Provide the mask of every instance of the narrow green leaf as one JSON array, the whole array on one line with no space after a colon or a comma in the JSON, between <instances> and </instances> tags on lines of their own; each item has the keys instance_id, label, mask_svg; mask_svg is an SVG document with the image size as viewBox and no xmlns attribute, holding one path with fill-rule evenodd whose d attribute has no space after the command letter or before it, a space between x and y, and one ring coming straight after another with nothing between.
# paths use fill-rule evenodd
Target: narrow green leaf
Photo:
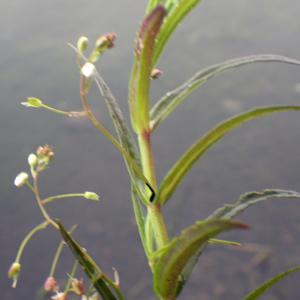
<instances>
[{"instance_id":1,"label":"narrow green leaf","mask_svg":"<svg viewBox=\"0 0 300 300\"><path fill-rule=\"evenodd\" d=\"M241 243L233 241L230 241L218 239L211 239L208 242L209 244L213 244L227 246L241 246Z\"/></svg>"},{"instance_id":2,"label":"narrow green leaf","mask_svg":"<svg viewBox=\"0 0 300 300\"><path fill-rule=\"evenodd\" d=\"M277 55L269 54L260 54L262 55L257 55L242 57L225 61L221 63L213 65L198 72L192 77L184 83L175 89L169 92L157 102L151 110L150 114L151 118L151 128L153 129L157 127L163 120L167 118L174 109L180 104L195 90L201 86L207 81L212 78L234 68L241 67L250 64L257 63L278 62L296 65L300 65L300 61L287 57Z\"/></svg>"},{"instance_id":3,"label":"narrow green leaf","mask_svg":"<svg viewBox=\"0 0 300 300\"><path fill-rule=\"evenodd\" d=\"M153 67L153 56L155 41L166 14L164 6L158 4L143 21L141 28L137 37L135 52L135 59L129 85L129 102L131 113L132 124L135 131L138 133L148 129L149 123L149 94L151 78L151 74Z\"/></svg>"},{"instance_id":4,"label":"narrow green leaf","mask_svg":"<svg viewBox=\"0 0 300 300\"><path fill-rule=\"evenodd\" d=\"M100 91L103 96L107 106L109 114L112 120L114 125L120 142L123 147L137 163L139 165L139 158L137 152L137 148L130 133L124 117L121 109L110 89L100 74L97 71L97 75L95 78L96 83Z\"/></svg>"},{"instance_id":5,"label":"narrow green leaf","mask_svg":"<svg viewBox=\"0 0 300 300\"><path fill-rule=\"evenodd\" d=\"M193 225L185 229L179 236L174 238L170 243L156 253L154 258L153 279L155 290L158 296L164 299L175 299L179 292L183 283L181 274L186 265L190 260L208 240L222 232L233 229L245 229L248 227L244 224L223 220L211 220L198 222Z\"/></svg>"},{"instance_id":6,"label":"narrow green leaf","mask_svg":"<svg viewBox=\"0 0 300 300\"><path fill-rule=\"evenodd\" d=\"M297 267L290 269L278 275L263 283L263 284L243 298L243 300L256 300L271 288L277 283L279 282L289 275L290 275L296 272L300 271L300 267Z\"/></svg>"},{"instance_id":7,"label":"narrow green leaf","mask_svg":"<svg viewBox=\"0 0 300 300\"><path fill-rule=\"evenodd\" d=\"M149 203L149 199L144 199L148 192L149 187L152 193L153 190L150 185L141 174L142 174L139 157L137 153L136 145L133 140L131 134L130 136L129 130L122 112L117 102L110 89L104 80L98 72L97 72L95 80L100 92L104 98L111 118L115 127L119 142L125 151L128 155L128 157L123 155L128 172L131 178L132 182L139 194L142 200L147 204ZM144 194L145 186L145 182L148 186L147 190Z\"/></svg>"},{"instance_id":8,"label":"narrow green leaf","mask_svg":"<svg viewBox=\"0 0 300 300\"><path fill-rule=\"evenodd\" d=\"M287 111L300 111L300 106L271 106L269 107L265 107L257 108L230 118L218 124L217 126L207 133L186 151L170 170L164 178L162 182L155 200L156 201L162 204L166 203L186 174L192 167L202 156L209 149L218 141L234 129L246 122L248 122L254 119L275 113Z\"/></svg>"},{"instance_id":9,"label":"narrow green leaf","mask_svg":"<svg viewBox=\"0 0 300 300\"><path fill-rule=\"evenodd\" d=\"M156 65L161 54L167 42L176 28L186 15L202 1L200 0L180 0L175 2L176 3L168 13L163 25L157 37L153 59L153 64Z\"/></svg>"},{"instance_id":10,"label":"narrow green leaf","mask_svg":"<svg viewBox=\"0 0 300 300\"><path fill-rule=\"evenodd\" d=\"M266 189L259 192L251 192L244 194L240 197L238 201L232 204L228 204L218 209L209 216L208 219L220 218L225 219L231 219L238 215L251 206L270 199L278 198L282 199L283 198L289 198L291 199L300 198L300 193L296 192L296 191L276 189Z\"/></svg>"},{"instance_id":11,"label":"narrow green leaf","mask_svg":"<svg viewBox=\"0 0 300 300\"><path fill-rule=\"evenodd\" d=\"M150 253L149 248L147 244L147 240L145 227L145 223L146 223L144 215L141 204L136 191L135 191L134 187L132 187L131 192L131 197L137 226L141 240L143 247L148 258L150 255Z\"/></svg>"},{"instance_id":12,"label":"narrow green leaf","mask_svg":"<svg viewBox=\"0 0 300 300\"><path fill-rule=\"evenodd\" d=\"M87 253L71 236L59 221L57 223L59 227L61 235L69 247L75 257L82 266L86 274L97 291L101 296L105 300L117 300L117 299L111 290L109 286L110 285L105 275L93 260Z\"/></svg>"}]
</instances>

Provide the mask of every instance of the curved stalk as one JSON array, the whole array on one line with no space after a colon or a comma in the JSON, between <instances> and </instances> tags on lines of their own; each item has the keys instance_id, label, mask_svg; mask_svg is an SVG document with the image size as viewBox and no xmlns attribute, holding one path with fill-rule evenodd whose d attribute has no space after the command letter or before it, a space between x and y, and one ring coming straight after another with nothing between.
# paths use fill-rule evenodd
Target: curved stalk
<instances>
[{"instance_id":1,"label":"curved stalk","mask_svg":"<svg viewBox=\"0 0 300 300\"><path fill-rule=\"evenodd\" d=\"M44 207L42 200L40 196L38 185L38 171L33 178L34 186L33 184L34 189L34 193L37 201L37 203L42 214L47 223L51 224L51 225L57 229L59 229L59 228L55 221L50 217L48 213Z\"/></svg>"},{"instance_id":2,"label":"curved stalk","mask_svg":"<svg viewBox=\"0 0 300 300\"><path fill-rule=\"evenodd\" d=\"M46 221L42 223L33 228L25 237L22 242L17 253L16 257L15 262L19 263L21 259L21 257L25 247L30 239L31 239L33 235L39 231L40 231L46 228L46 227L50 224Z\"/></svg>"}]
</instances>

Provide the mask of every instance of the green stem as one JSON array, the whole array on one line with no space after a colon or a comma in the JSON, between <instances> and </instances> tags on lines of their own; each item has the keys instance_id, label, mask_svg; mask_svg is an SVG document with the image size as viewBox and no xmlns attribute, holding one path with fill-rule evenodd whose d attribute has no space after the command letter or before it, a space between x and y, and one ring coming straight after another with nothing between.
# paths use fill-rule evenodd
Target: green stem
<instances>
[{"instance_id":1,"label":"green stem","mask_svg":"<svg viewBox=\"0 0 300 300\"><path fill-rule=\"evenodd\" d=\"M49 224L47 221L45 221L32 229L25 237L22 242L17 253L16 257L15 262L20 263L21 257L25 247L30 239L31 239L33 235L39 231L40 231L46 228Z\"/></svg>"},{"instance_id":2,"label":"green stem","mask_svg":"<svg viewBox=\"0 0 300 300\"><path fill-rule=\"evenodd\" d=\"M30 183L27 179L26 184L30 190L34 193L35 193L34 188L31 183Z\"/></svg>"},{"instance_id":3,"label":"green stem","mask_svg":"<svg viewBox=\"0 0 300 300\"><path fill-rule=\"evenodd\" d=\"M50 271L49 276L50 277L54 277L54 275L57 265L58 261L62 251L65 244L62 240L57 248L56 252L54 256Z\"/></svg>"},{"instance_id":4,"label":"green stem","mask_svg":"<svg viewBox=\"0 0 300 300\"><path fill-rule=\"evenodd\" d=\"M47 105L43 103L41 106L41 107L50 111L61 115L68 116L68 117L72 116L72 113L57 109L53 107Z\"/></svg>"},{"instance_id":5,"label":"green stem","mask_svg":"<svg viewBox=\"0 0 300 300\"><path fill-rule=\"evenodd\" d=\"M141 160L143 171L145 176L155 190L157 189L157 186L155 174L155 170L154 159L152 151L151 142L151 137L149 132L144 132L138 135L138 137L139 149L140 147Z\"/></svg>"},{"instance_id":6,"label":"green stem","mask_svg":"<svg viewBox=\"0 0 300 300\"><path fill-rule=\"evenodd\" d=\"M34 186L34 192L37 202L38 205L43 216L47 223L50 223L54 228L59 229L58 225L56 223L49 215L43 205L42 200L40 196L38 185L38 179L39 175L38 170L37 172L33 178L34 183L33 188Z\"/></svg>"},{"instance_id":7,"label":"green stem","mask_svg":"<svg viewBox=\"0 0 300 300\"><path fill-rule=\"evenodd\" d=\"M168 234L165 222L162 214L159 205L152 205L148 207L148 215L151 221L153 231L156 243L157 249L161 248L167 244L169 240Z\"/></svg>"},{"instance_id":8,"label":"green stem","mask_svg":"<svg viewBox=\"0 0 300 300\"><path fill-rule=\"evenodd\" d=\"M63 241L61 241L58 246L55 254L53 260L51 267L51 268L50 272L49 277L54 277L54 275L58 261L61 255L63 248L65 244L65 242ZM77 225L73 225L70 230L70 234L71 233L76 229Z\"/></svg>"},{"instance_id":9,"label":"green stem","mask_svg":"<svg viewBox=\"0 0 300 300\"><path fill-rule=\"evenodd\" d=\"M142 168L145 176L152 186L157 189L156 177L155 172L154 157L152 152L151 141L151 137L150 132L144 132L138 135L138 140L141 157ZM168 234L164 219L161 212L160 205L158 204L151 204L151 202L148 206L148 216L150 219L153 231L155 237L156 243L157 248L159 249L168 243L169 237L168 239Z\"/></svg>"},{"instance_id":10,"label":"green stem","mask_svg":"<svg viewBox=\"0 0 300 300\"><path fill-rule=\"evenodd\" d=\"M59 195L51 196L43 200L42 201L43 205L47 204L56 200L68 198L78 197L82 197L86 199L84 193L74 193L70 194L63 194ZM94 201L93 199L92 201Z\"/></svg>"},{"instance_id":11,"label":"green stem","mask_svg":"<svg viewBox=\"0 0 300 300\"><path fill-rule=\"evenodd\" d=\"M78 266L79 264L77 260L76 260L73 265L71 272L69 275L69 278L64 290L64 293L67 293L70 289L72 282L72 281L74 278L77 271Z\"/></svg>"}]
</instances>

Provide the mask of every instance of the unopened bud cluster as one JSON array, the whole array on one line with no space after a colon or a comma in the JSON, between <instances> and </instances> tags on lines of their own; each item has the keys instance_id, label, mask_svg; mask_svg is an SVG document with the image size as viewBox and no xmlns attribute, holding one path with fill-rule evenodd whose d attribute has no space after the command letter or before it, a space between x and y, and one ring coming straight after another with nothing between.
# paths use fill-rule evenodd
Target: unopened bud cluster
<instances>
[{"instance_id":1,"label":"unopened bud cluster","mask_svg":"<svg viewBox=\"0 0 300 300\"><path fill-rule=\"evenodd\" d=\"M90 76L94 74L94 67L93 63L97 62L101 56L105 51L114 47L115 45L116 37L116 33L112 32L101 36L96 40L95 45L93 50L89 56L86 63L85 63L81 69L82 74L86 77L92 77ZM88 39L83 36L78 39L77 44L77 48L78 52L82 55L87 49L88 45Z\"/></svg>"},{"instance_id":2,"label":"unopened bud cluster","mask_svg":"<svg viewBox=\"0 0 300 300\"><path fill-rule=\"evenodd\" d=\"M53 158L54 157L54 153L52 149L49 145L46 145L38 147L37 152L36 150L37 162L36 167L37 167L39 171L41 171L45 169Z\"/></svg>"}]
</instances>

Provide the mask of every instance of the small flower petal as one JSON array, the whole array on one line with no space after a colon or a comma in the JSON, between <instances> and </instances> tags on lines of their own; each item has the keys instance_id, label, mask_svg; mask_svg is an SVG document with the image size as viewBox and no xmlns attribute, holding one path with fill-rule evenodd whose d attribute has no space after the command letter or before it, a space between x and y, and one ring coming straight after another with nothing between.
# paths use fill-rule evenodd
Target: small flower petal
<instances>
[{"instance_id":1,"label":"small flower petal","mask_svg":"<svg viewBox=\"0 0 300 300\"><path fill-rule=\"evenodd\" d=\"M89 62L85 63L81 69L81 71L82 75L83 75L87 78L89 78L95 75L96 69L94 65L95 64L93 64Z\"/></svg>"},{"instance_id":2,"label":"small flower petal","mask_svg":"<svg viewBox=\"0 0 300 300\"><path fill-rule=\"evenodd\" d=\"M16 176L16 177L14 181L14 185L17 187L20 187L24 185L28 180L29 176L26 172L22 172L20 173Z\"/></svg>"}]
</instances>

